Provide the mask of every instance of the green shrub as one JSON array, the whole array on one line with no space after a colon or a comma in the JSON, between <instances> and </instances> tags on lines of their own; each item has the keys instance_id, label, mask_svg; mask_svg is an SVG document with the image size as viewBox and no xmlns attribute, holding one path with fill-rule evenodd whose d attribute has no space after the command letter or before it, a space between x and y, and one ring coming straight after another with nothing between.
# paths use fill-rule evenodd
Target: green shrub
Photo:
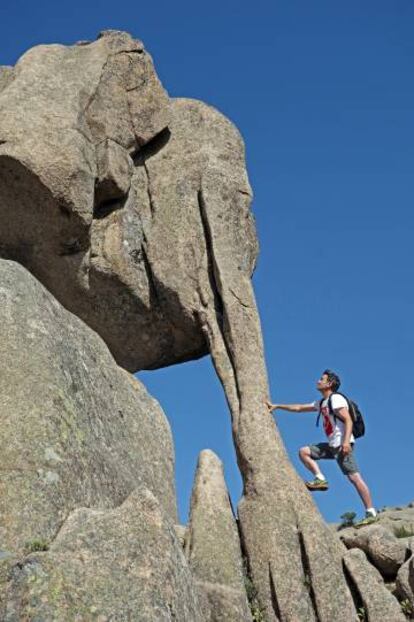
<instances>
[{"instance_id":1,"label":"green shrub","mask_svg":"<svg viewBox=\"0 0 414 622\"><path fill-rule=\"evenodd\" d=\"M257 591L249 575L246 560L244 563L244 581L247 597L249 604L253 622L267 622L264 609L260 604Z\"/></svg>"},{"instance_id":2,"label":"green shrub","mask_svg":"<svg viewBox=\"0 0 414 622\"><path fill-rule=\"evenodd\" d=\"M356 513L354 512L344 512L346 513L342 514L340 518L341 518L342 522L340 526L340 527L344 528L345 527L350 527L354 525L354 522L356 517Z\"/></svg>"},{"instance_id":3,"label":"green shrub","mask_svg":"<svg viewBox=\"0 0 414 622\"><path fill-rule=\"evenodd\" d=\"M360 607L357 612L358 620L361 622L366 622L367 620L367 615L364 607Z\"/></svg>"},{"instance_id":4,"label":"green shrub","mask_svg":"<svg viewBox=\"0 0 414 622\"><path fill-rule=\"evenodd\" d=\"M402 611L407 618L408 619L414 619L414 610L413 606L409 600L407 599L404 600L400 602L401 608Z\"/></svg>"},{"instance_id":5,"label":"green shrub","mask_svg":"<svg viewBox=\"0 0 414 622\"><path fill-rule=\"evenodd\" d=\"M405 538L407 537L414 536L414 528L412 525L411 529L407 529L404 525L400 527L395 527L394 530L394 535L398 538Z\"/></svg>"},{"instance_id":6,"label":"green shrub","mask_svg":"<svg viewBox=\"0 0 414 622\"><path fill-rule=\"evenodd\" d=\"M42 551L46 551L49 549L49 545L47 541L45 539L41 538L34 538L31 540L26 542L25 545L25 549L26 553L29 553Z\"/></svg>"}]
</instances>

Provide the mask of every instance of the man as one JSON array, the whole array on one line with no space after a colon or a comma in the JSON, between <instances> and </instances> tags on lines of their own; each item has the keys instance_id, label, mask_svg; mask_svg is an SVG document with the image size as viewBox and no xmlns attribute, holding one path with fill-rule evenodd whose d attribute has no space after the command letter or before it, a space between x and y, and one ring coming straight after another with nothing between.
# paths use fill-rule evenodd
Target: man
<instances>
[{"instance_id":1,"label":"man","mask_svg":"<svg viewBox=\"0 0 414 622\"><path fill-rule=\"evenodd\" d=\"M320 411L323 421L323 425L328 441L303 447L298 451L302 463L314 474L314 479L306 483L307 488L313 491L317 490L324 491L328 490L328 483L324 475L321 471L317 461L327 459L335 459L342 471L355 487L361 498L366 510L366 517L358 524L366 524L375 520L377 514L372 502L370 491L360 474L355 458L353 448L355 440L352 434L353 421L349 412L347 400L341 395L336 393L340 386L340 380L337 374L329 370L325 370L317 383L317 388L322 396L322 400L307 404L275 404L267 403L270 412L277 409L281 409L291 412L311 412ZM329 408L329 398L331 403L332 414Z\"/></svg>"}]
</instances>

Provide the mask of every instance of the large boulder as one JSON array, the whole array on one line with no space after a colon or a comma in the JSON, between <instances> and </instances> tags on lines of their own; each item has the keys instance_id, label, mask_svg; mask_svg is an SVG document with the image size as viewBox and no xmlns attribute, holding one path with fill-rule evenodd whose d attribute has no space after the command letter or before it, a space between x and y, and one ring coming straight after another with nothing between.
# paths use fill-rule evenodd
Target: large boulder
<instances>
[{"instance_id":1,"label":"large boulder","mask_svg":"<svg viewBox=\"0 0 414 622\"><path fill-rule=\"evenodd\" d=\"M362 605L364 615L363 619L367 622L377 622L384 619L388 622L405 622L406 619L397 600L384 585L381 575L368 561L364 552L358 549L353 549L348 551L344 556L344 563L353 591L355 592L356 598Z\"/></svg>"},{"instance_id":2,"label":"large boulder","mask_svg":"<svg viewBox=\"0 0 414 622\"><path fill-rule=\"evenodd\" d=\"M381 573L383 577L389 580L395 579L399 568L405 562L407 551L407 544L405 540L396 538L393 534L380 525L375 524L359 529L349 530L345 533L341 534L341 539L348 548L358 548L365 552L372 563Z\"/></svg>"},{"instance_id":3,"label":"large boulder","mask_svg":"<svg viewBox=\"0 0 414 622\"><path fill-rule=\"evenodd\" d=\"M205 620L212 622L252 622L246 593L242 557L237 527L224 478L222 463L212 450L204 450L200 454L192 493L190 519L185 541L185 549L189 564L197 583L200 603L202 607Z\"/></svg>"},{"instance_id":4,"label":"large boulder","mask_svg":"<svg viewBox=\"0 0 414 622\"><path fill-rule=\"evenodd\" d=\"M175 536L172 522L166 518L159 503L151 492L142 487L131 494L121 506L112 510L79 509L70 514L47 551L29 554L10 570L5 602L0 610L2 622L17 622L24 620L71 622L88 620L130 622L201 622L193 581L180 546Z\"/></svg>"},{"instance_id":5,"label":"large boulder","mask_svg":"<svg viewBox=\"0 0 414 622\"><path fill-rule=\"evenodd\" d=\"M0 427L0 536L1 548L6 551L20 550L34 540L51 541L70 512L79 506L105 508L117 507L140 483L150 489L160 501L167 515L176 523L173 446L170 427L160 407L139 381L117 366L102 339L79 319L64 309L42 285L21 266L14 262L0 260L0 355L3 370L0 376L0 402L2 406L2 423Z\"/></svg>"},{"instance_id":6,"label":"large boulder","mask_svg":"<svg viewBox=\"0 0 414 622\"><path fill-rule=\"evenodd\" d=\"M201 210L202 179L212 170L219 171L216 199L234 231L230 259L251 276L258 247L250 210L251 193L245 169L243 141L235 127L216 111L200 102L181 100L171 102L160 83L143 44L124 33L110 31L91 44L70 46L54 45L36 47L24 54L13 70L13 80L5 69L4 87L0 92L0 213L3 225L0 234L0 256L17 260L30 269L67 308L78 315L104 338L119 364L131 371L162 366L198 357L209 352L199 317L200 306L196 288L200 272L207 276L208 266L203 262L207 243Z\"/></svg>"},{"instance_id":7,"label":"large boulder","mask_svg":"<svg viewBox=\"0 0 414 622\"><path fill-rule=\"evenodd\" d=\"M412 612L414 613L414 551L409 559L402 565L398 572L396 580L396 592L401 601L408 601L411 607Z\"/></svg>"}]
</instances>

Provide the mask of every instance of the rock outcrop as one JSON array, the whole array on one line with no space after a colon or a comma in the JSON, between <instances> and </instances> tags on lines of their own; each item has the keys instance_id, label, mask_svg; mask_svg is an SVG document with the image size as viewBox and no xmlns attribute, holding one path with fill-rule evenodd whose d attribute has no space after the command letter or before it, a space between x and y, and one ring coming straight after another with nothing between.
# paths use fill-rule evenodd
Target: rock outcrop
<instances>
[{"instance_id":1,"label":"rock outcrop","mask_svg":"<svg viewBox=\"0 0 414 622\"><path fill-rule=\"evenodd\" d=\"M119 364L131 371L167 365L207 354L208 347L200 325L197 285L200 272L206 273L204 228L200 210L204 185L217 182L221 208L234 233L232 252L241 269L251 275L257 248L250 210L251 193L244 165L244 147L238 132L226 118L199 101L169 100L157 77L151 59L140 43L125 33L109 32L92 43L80 46L39 46L28 51L18 62L12 73L5 69L5 86L0 93L0 211L3 221L0 237L0 255L20 261L67 307L103 337ZM205 173L217 171L215 180Z\"/></svg>"},{"instance_id":2,"label":"rock outcrop","mask_svg":"<svg viewBox=\"0 0 414 622\"><path fill-rule=\"evenodd\" d=\"M63 308L40 283L15 262L0 260L0 356L3 364L0 379L0 398L2 417L0 429L0 536L1 548L8 551L20 551L34 539L51 542L70 512L78 507L111 508L119 505L139 484L148 487L161 502L167 515L176 523L173 446L169 425L157 402L149 396L142 384L116 365L102 339L77 318Z\"/></svg>"},{"instance_id":3,"label":"rock outcrop","mask_svg":"<svg viewBox=\"0 0 414 622\"><path fill-rule=\"evenodd\" d=\"M414 551L414 508L412 503L405 507L381 509L375 523L361 528L350 526L346 527L339 525L334 526L340 539L349 550L343 557L355 599L363 609L369 620L378 620L378 611L385 611L392 607L386 619L394 619L391 615L392 610L398 621L402 608L410 620L414 615L414 575L412 571L412 562ZM384 597L385 589L388 593ZM367 610L371 612L369 618Z\"/></svg>"},{"instance_id":4,"label":"rock outcrop","mask_svg":"<svg viewBox=\"0 0 414 622\"><path fill-rule=\"evenodd\" d=\"M192 577L174 532L172 523L166 517L153 494L144 487L133 492L122 505L112 510L79 509L70 514L47 551L30 554L12 568L4 608L0 610L2 622L16 622L24 620L71 622L75 620L106 620L158 622L182 621L202 622L199 605L196 599Z\"/></svg>"},{"instance_id":5,"label":"rock outcrop","mask_svg":"<svg viewBox=\"0 0 414 622\"><path fill-rule=\"evenodd\" d=\"M365 552L374 566L379 570L384 578L391 580L395 578L400 567L406 559L407 549L405 542L392 534L380 525L376 524L367 526L362 529L356 529L351 533L342 534L341 539L348 548L357 548Z\"/></svg>"},{"instance_id":6,"label":"rock outcrop","mask_svg":"<svg viewBox=\"0 0 414 622\"><path fill-rule=\"evenodd\" d=\"M200 601L206 622L253 622L247 601L239 536L224 478L222 463L212 451L206 450L200 453L192 494L189 524L185 544L185 549L189 564L197 583Z\"/></svg>"},{"instance_id":7,"label":"rock outcrop","mask_svg":"<svg viewBox=\"0 0 414 622\"><path fill-rule=\"evenodd\" d=\"M125 33L108 31L95 42L72 46L39 46L28 51L13 68L0 69L0 257L19 261L67 308L89 325L105 342L118 364L130 371L155 368L210 354L227 396L238 463L245 483L238 509L241 543L260 608L270 622L348 622L357 618L357 604L343 566L344 545L326 525L287 456L275 424L264 403L269 394L260 323L251 282L258 249L250 206L252 195L245 168L243 141L235 127L219 113L203 103L185 99L169 99L142 44ZM113 361L101 340L70 315L44 290L10 264L5 264L1 288L4 340L0 345L7 370L0 382L6 414L2 442L5 464L0 509L5 511L4 540L11 551L20 550L23 540L39 536L51 541L70 512L75 511L75 527L83 533L78 520L117 522L117 509L139 484L157 497L165 514L176 524L172 477L172 453L168 427L156 404ZM212 544L194 502L189 534L191 566L209 601L209 613L230 604L229 598L218 605L216 585L206 591L213 562L205 553ZM8 616L27 615L30 576L47 590L57 579L50 566L54 547L31 566L31 562L13 574ZM225 512L232 552L231 581L238 575L234 523ZM77 561L58 559L56 565L70 581ZM240 581L235 589L241 617L247 615ZM194 622L190 596L181 621ZM91 565L86 573L103 604L105 600L92 578ZM50 599L35 605L48 617ZM223 500L223 483L208 485ZM93 512L76 514L76 508L86 506ZM90 541L85 547L94 557L95 546ZM165 586L179 586L177 577ZM222 586L230 578L219 575ZM42 302L45 315L36 312Z\"/></svg>"},{"instance_id":8,"label":"rock outcrop","mask_svg":"<svg viewBox=\"0 0 414 622\"><path fill-rule=\"evenodd\" d=\"M400 567L396 580L396 593L401 601L405 601L408 602L413 618L414 616L414 545L411 549L412 553L410 558Z\"/></svg>"},{"instance_id":9,"label":"rock outcrop","mask_svg":"<svg viewBox=\"0 0 414 622\"><path fill-rule=\"evenodd\" d=\"M397 600L387 589L384 584L380 574L368 561L363 551L358 549L353 549L348 551L344 557L344 562L346 569L349 574L351 583L361 603L364 615L363 619L367 622L378 622L381 620L387 620L387 622L405 622L406 619Z\"/></svg>"}]
</instances>

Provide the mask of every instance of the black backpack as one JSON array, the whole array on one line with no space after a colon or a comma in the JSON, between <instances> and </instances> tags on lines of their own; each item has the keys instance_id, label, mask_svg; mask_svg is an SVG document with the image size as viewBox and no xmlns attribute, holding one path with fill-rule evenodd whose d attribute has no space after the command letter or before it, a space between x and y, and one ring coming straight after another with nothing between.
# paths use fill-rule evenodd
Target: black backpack
<instances>
[{"instance_id":1,"label":"black backpack","mask_svg":"<svg viewBox=\"0 0 414 622\"><path fill-rule=\"evenodd\" d=\"M328 403L329 413L334 416L335 420L337 418L332 408L331 401L332 395L336 394L342 396L346 400L348 404L348 408L353 422L353 426L352 433L355 438L361 438L365 433L365 425L363 417L361 412L358 406L355 402L351 400L341 393L335 392L330 395L328 399ZM322 399L319 404L319 412L316 424L318 427L321 414L321 405L324 400Z\"/></svg>"}]
</instances>

